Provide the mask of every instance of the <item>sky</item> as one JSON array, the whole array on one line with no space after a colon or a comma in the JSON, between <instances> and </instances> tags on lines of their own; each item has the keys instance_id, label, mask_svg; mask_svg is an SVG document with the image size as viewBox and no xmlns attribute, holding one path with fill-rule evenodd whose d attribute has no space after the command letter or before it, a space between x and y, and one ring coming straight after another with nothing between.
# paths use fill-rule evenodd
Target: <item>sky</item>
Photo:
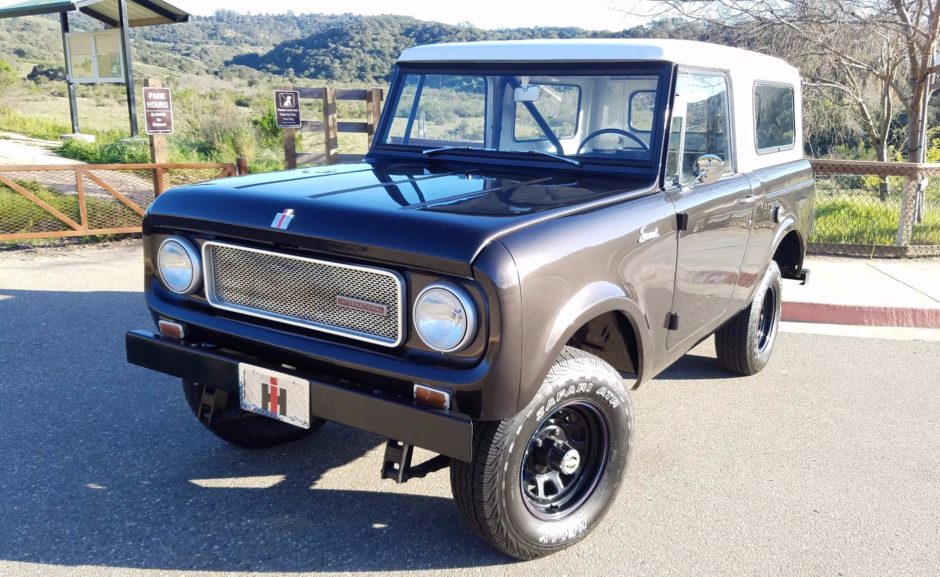
<instances>
[{"instance_id":1,"label":"sky","mask_svg":"<svg viewBox=\"0 0 940 577\"><path fill-rule=\"evenodd\" d=\"M570 26L599 30L621 30L641 23L645 20L627 13L632 11L647 10L655 3L638 0L578 0L574 2L561 2L554 0L437 0L432 2L391 0L341 0L337 2L312 2L308 0L269 0L261 2L257 0L167 0L172 4L193 14L209 15L218 9L228 9L243 12L264 13L282 13L291 10L296 13L351 13L367 15L386 14L406 15L425 20L456 24L468 22L483 28L551 26Z\"/></svg>"}]
</instances>

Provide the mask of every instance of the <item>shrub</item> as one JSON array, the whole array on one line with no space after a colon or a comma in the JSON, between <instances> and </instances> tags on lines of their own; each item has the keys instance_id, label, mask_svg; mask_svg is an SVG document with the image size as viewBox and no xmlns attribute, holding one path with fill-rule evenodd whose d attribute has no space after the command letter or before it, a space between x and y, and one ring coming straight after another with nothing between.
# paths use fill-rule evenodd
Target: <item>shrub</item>
<instances>
[{"instance_id":1,"label":"shrub","mask_svg":"<svg viewBox=\"0 0 940 577\"><path fill-rule=\"evenodd\" d=\"M27 80L38 83L42 80L51 81L66 81L66 76L64 68L60 67L37 64L32 69L27 76Z\"/></svg>"},{"instance_id":2,"label":"shrub","mask_svg":"<svg viewBox=\"0 0 940 577\"><path fill-rule=\"evenodd\" d=\"M18 78L17 73L14 67L4 60L0 60L0 88L3 88L11 86L16 83Z\"/></svg>"},{"instance_id":3,"label":"shrub","mask_svg":"<svg viewBox=\"0 0 940 577\"><path fill-rule=\"evenodd\" d=\"M108 143L97 142L91 143L78 140L68 140L59 148L58 153L65 157L93 164L129 164L150 162L150 155L149 146L142 142L126 140L120 140Z\"/></svg>"}]
</instances>

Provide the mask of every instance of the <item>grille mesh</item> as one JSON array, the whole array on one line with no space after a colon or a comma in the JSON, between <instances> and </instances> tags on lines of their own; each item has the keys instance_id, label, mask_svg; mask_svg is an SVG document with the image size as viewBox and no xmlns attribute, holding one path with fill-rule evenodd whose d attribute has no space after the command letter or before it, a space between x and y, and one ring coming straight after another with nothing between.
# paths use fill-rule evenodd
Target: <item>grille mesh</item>
<instances>
[{"instance_id":1,"label":"grille mesh","mask_svg":"<svg viewBox=\"0 0 940 577\"><path fill-rule=\"evenodd\" d=\"M206 288L210 303L219 308L239 311L387 345L397 345L400 338L400 322L401 280L391 273L372 269L351 268L317 260L295 258L268 252L260 252L226 244L206 243ZM385 316L371 312L339 306L336 297L344 297L388 307Z\"/></svg>"}]
</instances>

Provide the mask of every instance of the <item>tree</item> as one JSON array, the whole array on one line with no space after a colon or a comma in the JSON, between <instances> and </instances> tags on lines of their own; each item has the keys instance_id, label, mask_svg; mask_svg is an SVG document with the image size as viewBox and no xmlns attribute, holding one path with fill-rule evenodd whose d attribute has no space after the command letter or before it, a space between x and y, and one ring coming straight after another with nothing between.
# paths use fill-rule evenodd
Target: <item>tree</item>
<instances>
[{"instance_id":1,"label":"tree","mask_svg":"<svg viewBox=\"0 0 940 577\"><path fill-rule=\"evenodd\" d=\"M912 162L924 162L926 158L926 116L933 74L940 69L934 62L940 30L940 0L714 0L666 0L661 3L671 12L694 21L706 22L710 27L731 32L740 44L770 52L798 64L809 82L807 87L839 92L850 105L876 152L878 160L888 160L888 145L895 109L898 104L907 118L906 158Z\"/></svg>"}]
</instances>

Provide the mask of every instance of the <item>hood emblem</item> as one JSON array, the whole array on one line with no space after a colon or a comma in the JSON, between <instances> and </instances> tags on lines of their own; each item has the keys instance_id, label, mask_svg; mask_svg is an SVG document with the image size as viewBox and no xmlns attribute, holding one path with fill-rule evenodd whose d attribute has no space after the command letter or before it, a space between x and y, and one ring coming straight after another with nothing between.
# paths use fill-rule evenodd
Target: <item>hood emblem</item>
<instances>
[{"instance_id":1,"label":"hood emblem","mask_svg":"<svg viewBox=\"0 0 940 577\"><path fill-rule=\"evenodd\" d=\"M283 212L276 214L270 226L277 229L286 230L294 216L294 209L285 209Z\"/></svg>"}]
</instances>

